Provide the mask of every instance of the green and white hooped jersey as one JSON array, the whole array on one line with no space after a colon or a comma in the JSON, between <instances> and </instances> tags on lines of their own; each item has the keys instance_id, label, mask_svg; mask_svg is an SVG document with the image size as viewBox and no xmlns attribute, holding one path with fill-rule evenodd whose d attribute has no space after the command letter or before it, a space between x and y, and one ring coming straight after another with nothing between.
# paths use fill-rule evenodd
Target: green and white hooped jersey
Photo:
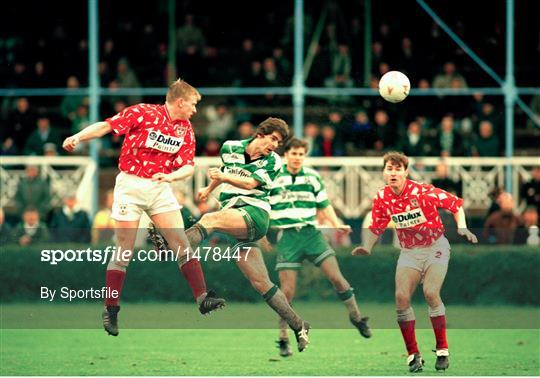
<instances>
[{"instance_id":1,"label":"green and white hooped jersey","mask_svg":"<svg viewBox=\"0 0 540 378\"><path fill-rule=\"evenodd\" d=\"M318 172L310 168L303 167L297 175L293 176L284 165L275 180L269 198L272 210L271 215L270 227L286 228L299 227L310 225L316 226L316 217L317 209L325 208L330 205L323 182Z\"/></svg>"},{"instance_id":2,"label":"green and white hooped jersey","mask_svg":"<svg viewBox=\"0 0 540 378\"><path fill-rule=\"evenodd\" d=\"M222 184L219 200L223 208L236 207L247 204L261 208L270 213L271 209L267 199L272 184L280 169L282 164L280 156L273 151L267 156L251 161L245 151L247 146L253 139L247 139L236 141L226 141L223 145L220 151L223 164L221 170L225 173L231 174L240 177L251 177L262 183L258 187L249 190L236 187L226 183Z\"/></svg>"}]
</instances>

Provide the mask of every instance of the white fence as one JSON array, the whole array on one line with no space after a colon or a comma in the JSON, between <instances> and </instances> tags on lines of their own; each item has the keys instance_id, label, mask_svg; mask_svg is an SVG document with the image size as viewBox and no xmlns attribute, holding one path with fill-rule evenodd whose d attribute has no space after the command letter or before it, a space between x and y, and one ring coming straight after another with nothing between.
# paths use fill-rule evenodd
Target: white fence
<instances>
[{"instance_id":1,"label":"white fence","mask_svg":"<svg viewBox=\"0 0 540 378\"><path fill-rule=\"evenodd\" d=\"M96 167L92 160L86 157L0 157L0 182L1 206L12 205L19 181L24 175L24 167L27 163L42 166L41 175L47 179L51 186L52 206L59 206L65 194L75 192L83 208L90 211L93 186L91 180ZM335 208L347 218L354 218L362 216L371 208L372 198L378 189L384 185L382 177L382 159L378 157L342 157L338 158L308 158L305 164L319 171L326 185L329 196ZM506 165L512 165L513 183L512 193L519 202L519 190L522 183L531 179L531 167L540 165L540 157L495 158L450 158L443 160L448 166L450 178L461 182L465 209L475 211L486 211L492 203L489 194L495 187L503 187L505 182ZM187 198L194 198L194 193L200 188L208 184L207 172L209 168L220 166L220 158L196 158L196 170L192 180L174 184L185 191ZM411 179L429 182L435 177L435 167L442 162L440 158L417 158L412 160L409 169Z\"/></svg>"},{"instance_id":2,"label":"white fence","mask_svg":"<svg viewBox=\"0 0 540 378\"><path fill-rule=\"evenodd\" d=\"M40 175L50 185L51 199L51 203L52 207L61 206L62 200L66 194L75 193L81 207L91 213L93 213L92 204L94 185L92 185L92 178L96 170L96 166L92 159L88 157L49 157L27 156L2 156L0 159L0 206L4 207L12 205L14 200L18 185L20 180L25 177L25 166L30 165L35 165L40 167Z\"/></svg>"},{"instance_id":3,"label":"white fence","mask_svg":"<svg viewBox=\"0 0 540 378\"><path fill-rule=\"evenodd\" d=\"M372 199L378 189L384 185L382 174L382 159L378 157L340 157L338 158L308 158L305 164L319 171L324 181L330 198L335 208L347 218L354 218L362 216L371 209ZM540 157L495 158L448 158L444 160L448 167L450 178L461 182L465 209L475 211L484 211L488 209L491 203L489 194L495 187L504 187L505 179L505 168L508 163L512 166L513 184L512 193L515 199L519 202L519 189L522 183L531 179L531 167L540 165ZM438 158L411 158L409 170L412 179L430 183L435 176L435 167L443 161ZM187 183L183 187L187 195L193 195L193 191L208 184L206 174L208 168L219 166L220 162L219 158L197 158L193 184Z\"/></svg>"}]
</instances>

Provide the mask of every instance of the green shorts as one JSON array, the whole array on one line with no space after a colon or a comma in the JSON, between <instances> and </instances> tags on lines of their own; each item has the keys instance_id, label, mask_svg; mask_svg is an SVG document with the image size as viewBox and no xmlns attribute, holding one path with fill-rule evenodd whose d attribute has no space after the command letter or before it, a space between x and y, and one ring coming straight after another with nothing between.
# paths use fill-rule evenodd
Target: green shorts
<instances>
[{"instance_id":1,"label":"green shorts","mask_svg":"<svg viewBox=\"0 0 540 378\"><path fill-rule=\"evenodd\" d=\"M327 258L335 255L335 252L326 240L321 232L312 226L307 226L300 229L294 228L283 229L282 235L275 247L278 255L277 258L276 270L298 270L302 268L302 261L306 258L317 266L318 266Z\"/></svg>"},{"instance_id":2,"label":"green shorts","mask_svg":"<svg viewBox=\"0 0 540 378\"><path fill-rule=\"evenodd\" d=\"M265 236L268 230L270 218L268 212L258 207L250 205L244 205L246 206L236 207L233 209L239 210L242 214L247 226L247 238L243 241L253 242L258 240Z\"/></svg>"}]
</instances>

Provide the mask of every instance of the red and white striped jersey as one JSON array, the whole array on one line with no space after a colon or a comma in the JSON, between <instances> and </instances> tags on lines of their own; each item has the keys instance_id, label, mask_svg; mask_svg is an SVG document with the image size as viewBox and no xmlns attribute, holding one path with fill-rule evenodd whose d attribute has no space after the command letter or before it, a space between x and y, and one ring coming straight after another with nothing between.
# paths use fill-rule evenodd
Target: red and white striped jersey
<instances>
[{"instance_id":1,"label":"red and white striped jersey","mask_svg":"<svg viewBox=\"0 0 540 378\"><path fill-rule=\"evenodd\" d=\"M192 126L189 120L172 120L165 105L143 104L139 104L128 107L116 115L105 120L110 124L114 133L125 136L122 146L118 166L121 171L144 178L150 178L157 173L170 173L185 165L194 165L195 145L195 138Z\"/></svg>"},{"instance_id":2,"label":"red and white striped jersey","mask_svg":"<svg viewBox=\"0 0 540 378\"><path fill-rule=\"evenodd\" d=\"M439 208L446 209L455 214L463 203L462 199L452 194L428 184L416 182L411 180L406 180L404 188L400 195L396 195L388 185L378 191L373 201L372 216L372 223L369 228L376 235L382 234L390 221L393 221L402 248L426 247L432 245L444 232L444 227L438 212Z\"/></svg>"}]
</instances>

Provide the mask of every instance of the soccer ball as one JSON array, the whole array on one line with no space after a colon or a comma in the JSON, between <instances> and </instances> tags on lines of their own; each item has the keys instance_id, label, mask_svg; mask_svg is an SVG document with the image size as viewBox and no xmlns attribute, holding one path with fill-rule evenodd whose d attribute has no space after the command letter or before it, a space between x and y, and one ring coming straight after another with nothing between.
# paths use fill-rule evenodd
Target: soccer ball
<instances>
[{"instance_id":1,"label":"soccer ball","mask_svg":"<svg viewBox=\"0 0 540 378\"><path fill-rule=\"evenodd\" d=\"M402 101L408 96L410 89L410 81L406 75L398 71L389 71L380 78L379 85L379 92L382 97L387 101L393 103L397 103Z\"/></svg>"}]
</instances>

